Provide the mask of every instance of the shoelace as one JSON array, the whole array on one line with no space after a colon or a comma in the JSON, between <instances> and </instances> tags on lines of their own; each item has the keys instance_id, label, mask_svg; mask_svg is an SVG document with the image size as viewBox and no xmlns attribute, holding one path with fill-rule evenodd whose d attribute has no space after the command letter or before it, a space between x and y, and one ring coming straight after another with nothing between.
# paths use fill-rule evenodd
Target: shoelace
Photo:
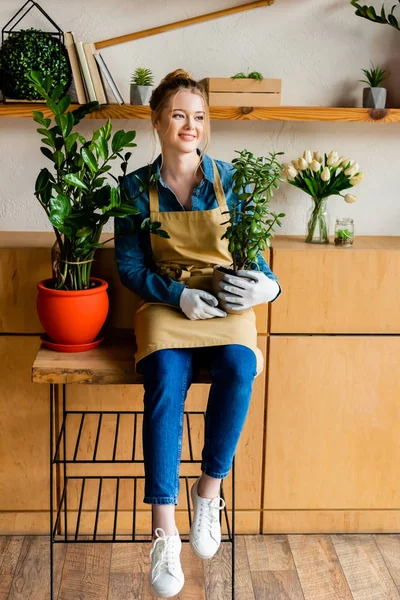
<instances>
[{"instance_id":1,"label":"shoelace","mask_svg":"<svg viewBox=\"0 0 400 600\"><path fill-rule=\"evenodd\" d=\"M203 528L211 533L214 533L217 525L219 525L219 511L223 509L226 504L224 499L218 496L207 502L202 502L207 499L202 498L199 510L199 516L198 529L199 533ZM222 506L219 504L222 500Z\"/></svg>"},{"instance_id":2,"label":"shoelace","mask_svg":"<svg viewBox=\"0 0 400 600\"><path fill-rule=\"evenodd\" d=\"M178 538L175 536L166 536L165 531L161 528L156 528L155 532L156 536L156 539L150 552L149 557L151 559L155 551L159 552L160 554L152 570L152 579L153 584L163 571L168 571L177 578L177 571L176 564L178 560ZM162 531L162 536L157 532ZM153 577L154 573L157 573L155 577Z\"/></svg>"}]
</instances>

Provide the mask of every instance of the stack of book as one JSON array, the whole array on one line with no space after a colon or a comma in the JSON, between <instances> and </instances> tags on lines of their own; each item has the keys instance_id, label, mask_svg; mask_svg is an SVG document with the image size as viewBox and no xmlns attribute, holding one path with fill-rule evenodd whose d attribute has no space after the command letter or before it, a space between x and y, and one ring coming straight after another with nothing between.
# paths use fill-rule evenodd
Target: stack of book
<instances>
[{"instance_id":1,"label":"stack of book","mask_svg":"<svg viewBox=\"0 0 400 600\"><path fill-rule=\"evenodd\" d=\"M101 54L96 52L95 43L75 42L74 37L72 32L65 32L64 35L65 44L68 54L73 76L73 84L75 88L78 103L83 104L92 101L97 101L101 104L107 104L112 103L107 96L107 91L109 96L111 92L118 104L124 104L124 101L118 88L107 67Z\"/></svg>"}]
</instances>

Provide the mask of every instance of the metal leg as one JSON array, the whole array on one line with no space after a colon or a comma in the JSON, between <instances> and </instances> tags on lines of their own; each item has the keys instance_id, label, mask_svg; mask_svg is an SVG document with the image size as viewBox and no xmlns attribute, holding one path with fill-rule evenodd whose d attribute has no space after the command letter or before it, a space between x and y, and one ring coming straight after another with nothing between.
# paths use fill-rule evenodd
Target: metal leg
<instances>
[{"instance_id":1,"label":"metal leg","mask_svg":"<svg viewBox=\"0 0 400 600\"><path fill-rule=\"evenodd\" d=\"M54 384L50 384L50 453L50 520L50 600L53 600L53 531L53 444L54 410Z\"/></svg>"}]
</instances>

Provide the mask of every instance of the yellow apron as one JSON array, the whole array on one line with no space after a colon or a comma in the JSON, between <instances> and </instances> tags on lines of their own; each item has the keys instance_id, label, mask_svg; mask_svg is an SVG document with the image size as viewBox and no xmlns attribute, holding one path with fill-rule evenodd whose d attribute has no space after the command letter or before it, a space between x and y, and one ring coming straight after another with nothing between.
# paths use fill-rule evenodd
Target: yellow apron
<instances>
[{"instance_id":1,"label":"yellow apron","mask_svg":"<svg viewBox=\"0 0 400 600\"><path fill-rule=\"evenodd\" d=\"M216 164L212 160L214 172L214 190L218 204L218 208L201 211L166 211L160 212L157 185L150 187L150 220L160 222L171 238L164 238L150 234L153 257L160 274L166 274L192 288L212 291L213 265L232 265L232 256L228 249L228 239L220 240L226 229L226 225L220 225L229 218L222 213L229 210ZM257 345L257 335L255 315L251 308L242 314L198 320L189 320L179 307L170 304L157 302L147 302L140 298L135 314L134 323L137 346L135 357L136 364L144 357L160 349L173 348L187 348L239 344L249 347L257 356L257 376L263 371L263 356Z\"/></svg>"}]
</instances>

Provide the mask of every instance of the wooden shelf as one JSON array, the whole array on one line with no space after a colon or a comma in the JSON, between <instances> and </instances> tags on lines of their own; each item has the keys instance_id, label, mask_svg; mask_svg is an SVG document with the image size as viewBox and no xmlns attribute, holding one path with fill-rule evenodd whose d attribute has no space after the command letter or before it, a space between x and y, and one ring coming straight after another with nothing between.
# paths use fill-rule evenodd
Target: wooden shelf
<instances>
[{"instance_id":1,"label":"wooden shelf","mask_svg":"<svg viewBox=\"0 0 400 600\"><path fill-rule=\"evenodd\" d=\"M281 106L267 108L255 107L210 107L210 117L214 120L265 120L288 121L328 121L361 122L400 123L400 109L372 109L337 107L302 107ZM93 119L150 119L150 106L137 106L112 104L103 106L86 117ZM32 110L42 111L46 116L51 116L51 111L42 103L7 103L0 105L0 117L17 118L32 118ZM79 105L71 105L71 109L76 109Z\"/></svg>"}]
</instances>

